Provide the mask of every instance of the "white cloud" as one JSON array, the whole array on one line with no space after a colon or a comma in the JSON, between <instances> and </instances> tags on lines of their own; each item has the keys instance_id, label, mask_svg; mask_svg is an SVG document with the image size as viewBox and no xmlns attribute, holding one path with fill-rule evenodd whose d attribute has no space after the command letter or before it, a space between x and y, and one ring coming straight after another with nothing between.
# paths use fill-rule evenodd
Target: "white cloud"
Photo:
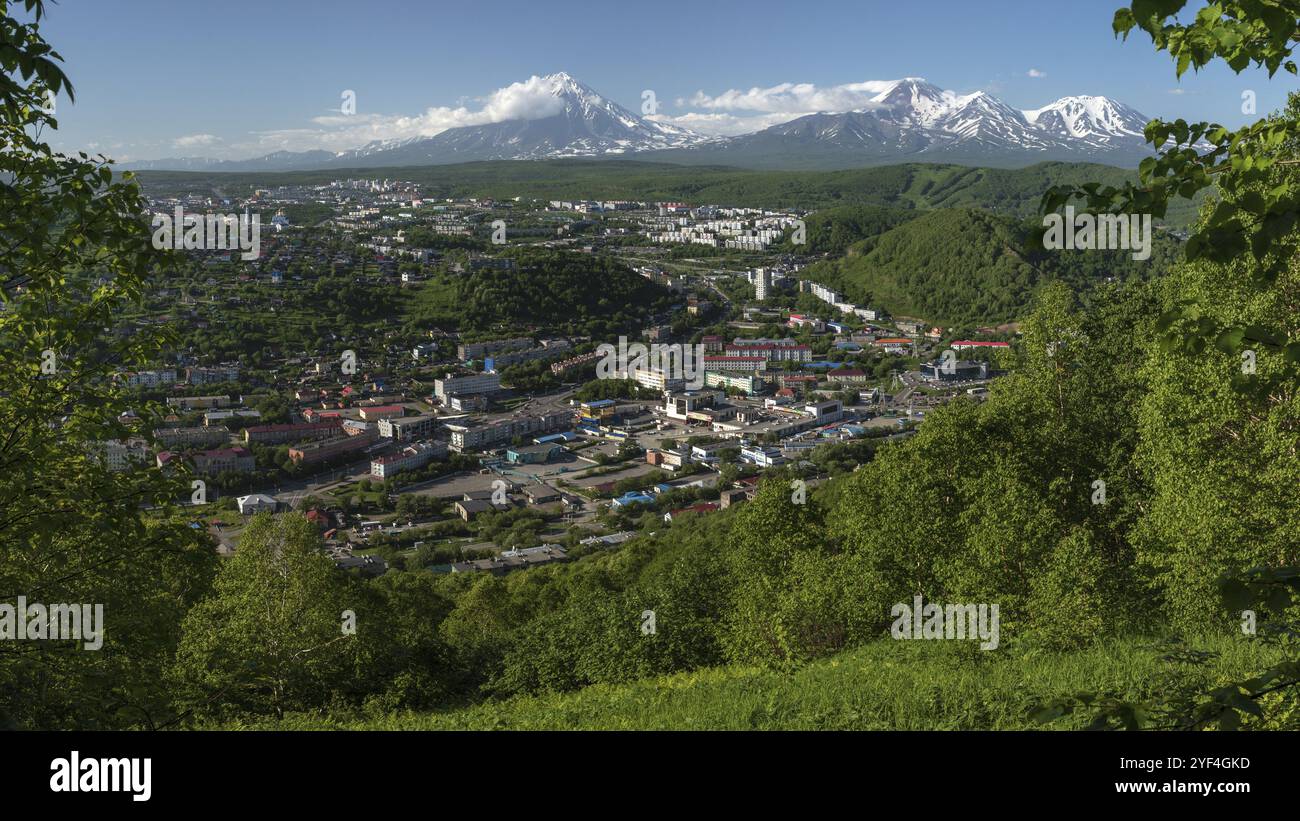
<instances>
[{"instance_id":1,"label":"white cloud","mask_svg":"<svg viewBox=\"0 0 1300 821\"><path fill-rule=\"evenodd\" d=\"M1030 68L1027 73L1027 76L1031 78L1044 78L1048 75L1046 72L1036 68Z\"/></svg>"},{"instance_id":2,"label":"white cloud","mask_svg":"<svg viewBox=\"0 0 1300 821\"><path fill-rule=\"evenodd\" d=\"M312 118L311 122L316 128L297 128L251 133L250 139L230 146L232 156L244 156L255 152L320 150L341 151L360 147L374 141L431 137L451 128L482 125L513 120L529 120L546 118L561 113L564 103L554 92L554 81L533 75L526 81L513 83L474 101L478 106L430 107L418 115L359 114L345 115L340 111Z\"/></svg>"},{"instance_id":3,"label":"white cloud","mask_svg":"<svg viewBox=\"0 0 1300 821\"><path fill-rule=\"evenodd\" d=\"M1174 95L1183 95L1187 93L1185 89L1181 88L1176 88L1172 89L1168 89L1168 93Z\"/></svg>"},{"instance_id":4,"label":"white cloud","mask_svg":"<svg viewBox=\"0 0 1300 821\"><path fill-rule=\"evenodd\" d=\"M210 146L219 143L220 139L214 135L203 133L199 134L186 135L175 139L173 142L174 147L179 148L189 148Z\"/></svg>"},{"instance_id":5,"label":"white cloud","mask_svg":"<svg viewBox=\"0 0 1300 821\"><path fill-rule=\"evenodd\" d=\"M808 83L784 83L765 88L754 87L747 90L732 89L712 96L700 91L684 102L697 107L714 110L737 110L798 115L804 113L822 111L845 111L869 108L875 105L873 98L890 89L894 83L887 81L867 81L863 82L821 87Z\"/></svg>"}]
</instances>

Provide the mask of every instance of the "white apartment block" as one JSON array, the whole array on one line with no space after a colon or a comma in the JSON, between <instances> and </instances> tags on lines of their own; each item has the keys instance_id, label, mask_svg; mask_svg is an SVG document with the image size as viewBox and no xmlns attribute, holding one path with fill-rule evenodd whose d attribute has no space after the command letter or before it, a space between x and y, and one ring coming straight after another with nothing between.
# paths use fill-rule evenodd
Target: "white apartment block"
<instances>
[{"instance_id":1,"label":"white apartment block","mask_svg":"<svg viewBox=\"0 0 1300 821\"><path fill-rule=\"evenodd\" d=\"M456 377L449 374L444 378L435 380L435 396L446 404L448 396L457 394L466 395L489 393L500 390L500 374L488 373Z\"/></svg>"},{"instance_id":2,"label":"white apartment block","mask_svg":"<svg viewBox=\"0 0 1300 821\"><path fill-rule=\"evenodd\" d=\"M613 375L615 379L631 379L642 387L662 392L680 390L685 386L685 379L671 377L667 372L659 368L641 369L615 371Z\"/></svg>"},{"instance_id":3,"label":"white apartment block","mask_svg":"<svg viewBox=\"0 0 1300 821\"><path fill-rule=\"evenodd\" d=\"M176 369L162 369L158 370L139 371L126 374L126 382L131 387L154 387L173 384L178 381Z\"/></svg>"},{"instance_id":4,"label":"white apartment block","mask_svg":"<svg viewBox=\"0 0 1300 821\"><path fill-rule=\"evenodd\" d=\"M441 442L427 442L410 444L399 453L375 459L371 463L371 475L381 479L387 479L402 471L416 469L434 459L445 458L448 452L447 445Z\"/></svg>"}]
</instances>

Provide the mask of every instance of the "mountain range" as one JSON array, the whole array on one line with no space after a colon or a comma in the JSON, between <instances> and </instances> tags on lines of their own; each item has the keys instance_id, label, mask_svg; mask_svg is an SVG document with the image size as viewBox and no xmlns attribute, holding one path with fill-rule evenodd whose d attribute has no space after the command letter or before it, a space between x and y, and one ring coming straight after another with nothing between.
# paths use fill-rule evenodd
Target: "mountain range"
<instances>
[{"instance_id":1,"label":"mountain range","mask_svg":"<svg viewBox=\"0 0 1300 821\"><path fill-rule=\"evenodd\" d=\"M1141 135L1148 118L1124 104L1099 96L1068 96L1036 110L1017 110L984 91L963 95L941 89L919 77L888 82L862 109L807 114L753 133L729 137L710 137L633 113L563 72L542 78L559 103L557 113L542 117L451 128L432 136L373 142L349 151L276 152L256 159L229 161L200 158L176 158L123 164L128 170L277 171L434 165L489 160L627 156L687 164L718 164L760 168L843 168L904 162L943 162L1016 168L1044 161L1089 161L1130 167L1152 153Z\"/></svg>"}]
</instances>

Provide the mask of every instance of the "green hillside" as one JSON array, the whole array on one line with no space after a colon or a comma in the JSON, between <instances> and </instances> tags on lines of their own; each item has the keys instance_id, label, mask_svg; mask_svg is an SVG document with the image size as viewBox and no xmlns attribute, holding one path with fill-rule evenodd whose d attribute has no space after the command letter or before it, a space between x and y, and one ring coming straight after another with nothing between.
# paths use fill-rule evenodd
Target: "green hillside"
<instances>
[{"instance_id":1,"label":"green hillside","mask_svg":"<svg viewBox=\"0 0 1300 821\"><path fill-rule=\"evenodd\" d=\"M584 335L611 335L639 327L652 312L665 309L671 300L668 290L633 272L623 263L604 256L516 247L500 255L514 263L513 269L487 267L470 271L462 276L439 276L422 285L406 313L406 319L421 328L436 325L471 334L500 329L506 332L521 327Z\"/></svg>"},{"instance_id":2,"label":"green hillside","mask_svg":"<svg viewBox=\"0 0 1300 821\"><path fill-rule=\"evenodd\" d=\"M861 244L925 213L914 209L874 205L847 205L822 210L809 215L806 221L806 242L802 247L794 245L792 237L787 239L781 249L788 253L841 256L857 246L855 250L861 251Z\"/></svg>"},{"instance_id":3,"label":"green hillside","mask_svg":"<svg viewBox=\"0 0 1300 821\"><path fill-rule=\"evenodd\" d=\"M929 212L850 248L846 258L816 264L807 270L807 277L839 289L856 303L882 307L897 315L915 316L942 323L1007 321L1020 318L1037 288L1048 281L1062 280L1081 291L1109 277L1144 279L1166 271L1176 255L1175 243L1156 231L1150 260L1133 260L1130 252L1065 251L1025 253L1031 223L984 211L962 208L946 208Z\"/></svg>"},{"instance_id":4,"label":"green hillside","mask_svg":"<svg viewBox=\"0 0 1300 821\"><path fill-rule=\"evenodd\" d=\"M981 658L979 651L945 642L878 641L786 674L755 667L733 666L707 669L616 685L596 685L576 692L516 698L441 712L389 714L379 718L327 719L299 714L280 722L224 725L229 729L532 730L559 729L737 729L954 730L1042 728L1029 717L1036 705L1083 691L1111 691L1133 699L1145 699L1180 686L1203 686L1231 680L1280 657L1276 650L1239 636L1196 639L1187 646L1219 655L1206 667L1161 660L1168 648L1140 639L1113 640L1074 652L995 652ZM1073 717L1049 726L1060 729L1083 726L1084 719Z\"/></svg>"}]
</instances>

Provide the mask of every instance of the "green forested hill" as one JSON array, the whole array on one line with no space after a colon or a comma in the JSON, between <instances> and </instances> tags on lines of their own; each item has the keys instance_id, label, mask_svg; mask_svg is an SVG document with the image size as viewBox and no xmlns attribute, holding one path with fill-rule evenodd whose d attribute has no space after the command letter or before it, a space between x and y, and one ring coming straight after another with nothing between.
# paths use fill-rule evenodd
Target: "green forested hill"
<instances>
[{"instance_id":1,"label":"green forested hill","mask_svg":"<svg viewBox=\"0 0 1300 821\"><path fill-rule=\"evenodd\" d=\"M1019 318L1038 286L1059 278L1081 291L1110 277L1144 279L1168 269L1176 251L1175 243L1156 231L1150 260L1134 261L1130 252L1060 251L1025 254L1031 223L966 207L934 210L851 247L845 258L817 264L806 270L807 277L844 291L853 302L886 308L889 312L944 323L1007 321Z\"/></svg>"},{"instance_id":2,"label":"green forested hill","mask_svg":"<svg viewBox=\"0 0 1300 821\"><path fill-rule=\"evenodd\" d=\"M789 237L781 248L788 253L841 256L853 249L856 253L862 251L862 244L905 222L915 219L926 212L913 209L874 205L845 205L822 210L809 215L806 220L806 244L801 247L795 245Z\"/></svg>"},{"instance_id":3,"label":"green forested hill","mask_svg":"<svg viewBox=\"0 0 1300 821\"><path fill-rule=\"evenodd\" d=\"M462 276L441 276L424 284L407 312L407 319L420 328L430 324L461 329L462 333L474 334L499 328L506 332L521 328L534 328L574 334L607 336L639 327L646 317L671 303L669 292L630 270L624 263L605 256L518 247L500 255L513 261L515 269L485 268L471 271Z\"/></svg>"}]
</instances>

